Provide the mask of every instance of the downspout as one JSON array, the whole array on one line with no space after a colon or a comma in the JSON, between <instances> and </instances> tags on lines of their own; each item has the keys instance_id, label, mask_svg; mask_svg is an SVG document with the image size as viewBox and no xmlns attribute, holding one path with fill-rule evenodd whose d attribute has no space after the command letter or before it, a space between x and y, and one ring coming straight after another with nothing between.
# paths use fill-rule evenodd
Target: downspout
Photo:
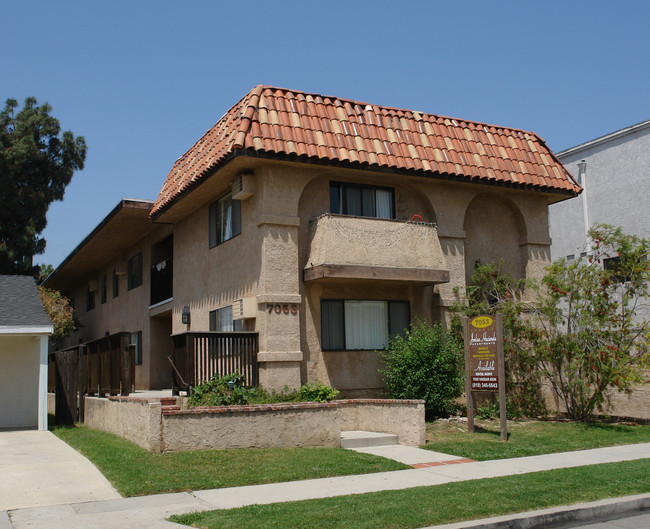
<instances>
[{"instance_id":1,"label":"downspout","mask_svg":"<svg viewBox=\"0 0 650 529\"><path fill-rule=\"evenodd\" d=\"M588 234L590 228L587 195L586 171L587 163L584 159L577 164L579 172L578 177L578 183L582 186L583 190L582 196L584 225L584 232L586 244L585 245L585 251L588 253L592 252Z\"/></svg>"}]
</instances>

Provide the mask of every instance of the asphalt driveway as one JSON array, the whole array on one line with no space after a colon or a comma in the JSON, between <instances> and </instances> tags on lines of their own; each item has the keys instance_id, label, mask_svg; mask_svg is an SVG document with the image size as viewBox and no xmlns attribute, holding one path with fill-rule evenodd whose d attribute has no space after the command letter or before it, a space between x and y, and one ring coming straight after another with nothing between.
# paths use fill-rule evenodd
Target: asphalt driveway
<instances>
[{"instance_id":1,"label":"asphalt driveway","mask_svg":"<svg viewBox=\"0 0 650 529\"><path fill-rule=\"evenodd\" d=\"M91 462L50 432L30 430L20 431L12 431L0 430L0 511L22 508L112 499L121 497Z\"/></svg>"}]
</instances>

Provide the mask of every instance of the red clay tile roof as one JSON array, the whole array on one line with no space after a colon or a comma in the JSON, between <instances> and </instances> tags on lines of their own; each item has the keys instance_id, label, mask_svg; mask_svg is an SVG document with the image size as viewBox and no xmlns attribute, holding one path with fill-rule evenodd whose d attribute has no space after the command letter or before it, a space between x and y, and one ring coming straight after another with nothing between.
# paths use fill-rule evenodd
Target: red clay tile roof
<instances>
[{"instance_id":1,"label":"red clay tile roof","mask_svg":"<svg viewBox=\"0 0 650 529\"><path fill-rule=\"evenodd\" d=\"M480 183L491 183L575 195L582 190L538 135L534 133L407 110L385 107L332 97L258 85L233 107L188 151L176 161L165 182L151 213L156 216L230 157L247 151L299 160L349 164L360 167L380 167L392 169Z\"/></svg>"}]
</instances>

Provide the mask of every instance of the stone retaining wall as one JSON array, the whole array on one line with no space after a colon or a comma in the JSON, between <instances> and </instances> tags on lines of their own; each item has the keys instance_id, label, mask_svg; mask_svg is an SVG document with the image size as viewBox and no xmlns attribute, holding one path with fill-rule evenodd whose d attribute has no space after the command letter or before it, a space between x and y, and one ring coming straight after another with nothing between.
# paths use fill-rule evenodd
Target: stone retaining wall
<instances>
[{"instance_id":1,"label":"stone retaining wall","mask_svg":"<svg viewBox=\"0 0 650 529\"><path fill-rule=\"evenodd\" d=\"M383 399L342 400L325 403L288 403L180 409L180 406L163 406L159 400L128 397L111 397L107 398L86 397L85 422L89 427L121 436L151 451L160 452L206 449L325 446L339 447L341 430L363 430L398 434L399 444L418 446L425 443L424 401L418 400L407 401Z\"/></svg>"}]
</instances>

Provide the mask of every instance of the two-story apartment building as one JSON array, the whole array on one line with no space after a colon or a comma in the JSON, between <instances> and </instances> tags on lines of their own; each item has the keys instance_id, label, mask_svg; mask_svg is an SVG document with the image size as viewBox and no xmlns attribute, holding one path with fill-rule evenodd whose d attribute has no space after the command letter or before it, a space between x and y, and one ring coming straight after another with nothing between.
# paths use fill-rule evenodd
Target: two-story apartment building
<instances>
[{"instance_id":1,"label":"two-story apartment building","mask_svg":"<svg viewBox=\"0 0 650 529\"><path fill-rule=\"evenodd\" d=\"M504 269L516 276L539 276L551 259L547 206L578 194L582 190L538 135L525 131L259 85L234 106L173 166L155 203L123 200L57 269L47 283L73 297L84 326L72 340L81 341L128 330L137 346L136 386L141 388L168 387L170 336L195 331L253 331L258 333L259 382L269 388L293 387L318 379L351 396L378 394L382 388L379 353L391 333L401 333L415 318L445 322L447 307L456 300L455 286L462 292L477 262L503 261Z\"/></svg>"}]
</instances>

